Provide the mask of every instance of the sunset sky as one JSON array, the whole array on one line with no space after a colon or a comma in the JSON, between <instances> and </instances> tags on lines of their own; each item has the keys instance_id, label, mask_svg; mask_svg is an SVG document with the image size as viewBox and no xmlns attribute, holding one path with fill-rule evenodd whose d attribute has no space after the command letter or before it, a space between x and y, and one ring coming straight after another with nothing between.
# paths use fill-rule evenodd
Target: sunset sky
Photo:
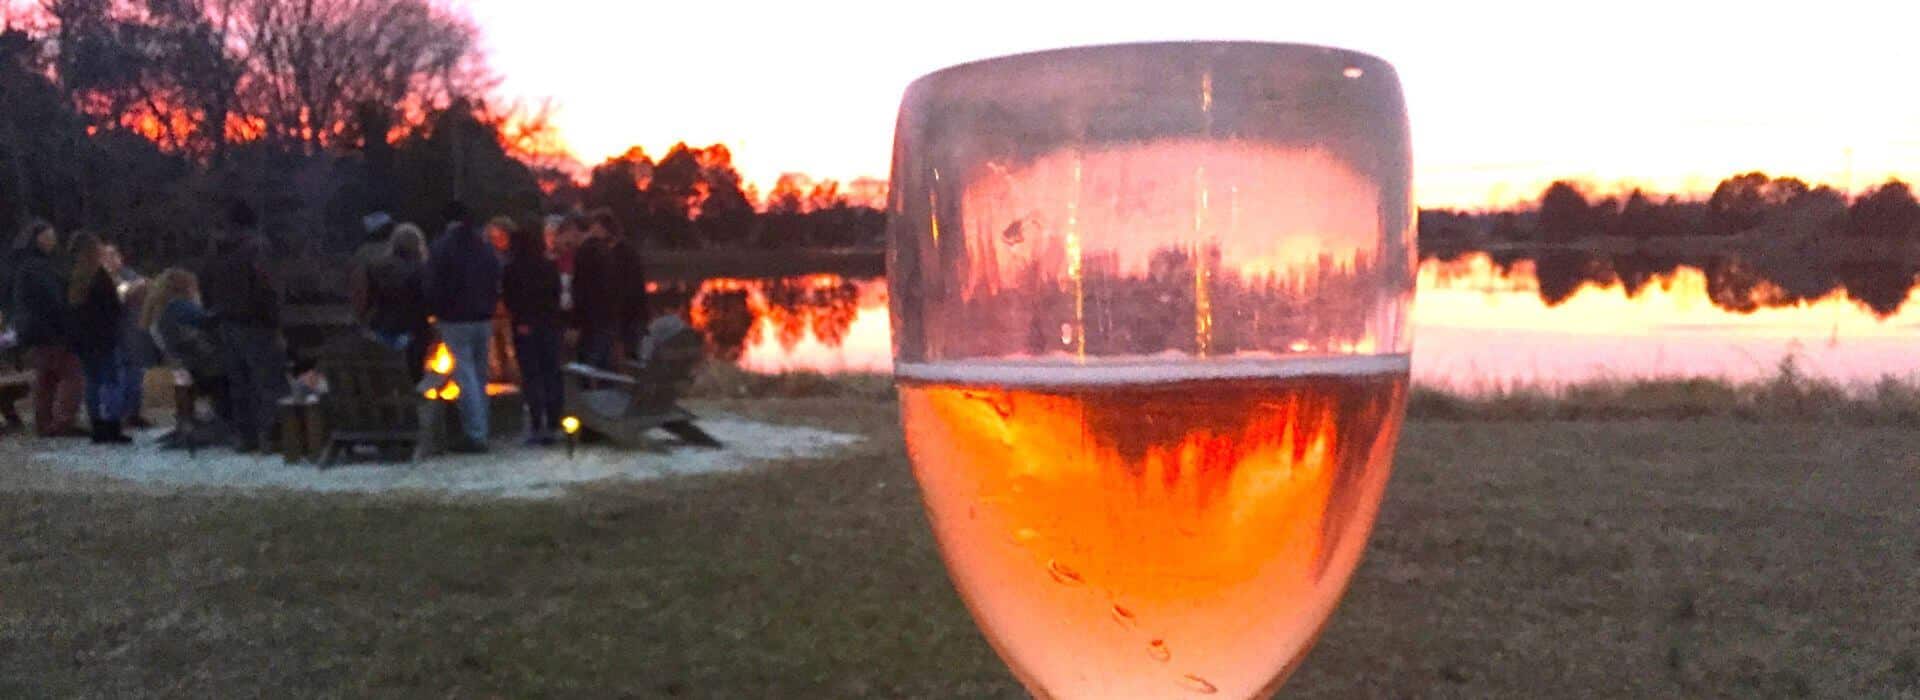
<instances>
[{"instance_id":1,"label":"sunset sky","mask_svg":"<svg viewBox=\"0 0 1920 700\"><path fill-rule=\"evenodd\" d=\"M1733 171L1758 169L1844 184L1850 162L1857 189L1895 174L1920 177L1920 56L1911 49L1920 2L1832 0L1775 13L1746 2L1621 1L1604 3L1490 2L1234 2L1199 0L1154 4L1155 13L1121 12L1108 3L830 1L805 3L634 3L587 0L467 0L511 96L555 99L564 136L580 159L590 164L637 143L656 155L677 140L729 143L745 176L764 190L784 170L844 179L887 175L893 122L901 92L916 76L954 63L1009 53L1079 44L1172 39L1237 39L1318 43L1370 52L1397 64L1409 98L1418 164L1419 199L1425 206L1473 206L1535 196L1548 179L1573 175L1606 184L1628 179L1664 190L1702 190Z\"/></svg>"}]
</instances>

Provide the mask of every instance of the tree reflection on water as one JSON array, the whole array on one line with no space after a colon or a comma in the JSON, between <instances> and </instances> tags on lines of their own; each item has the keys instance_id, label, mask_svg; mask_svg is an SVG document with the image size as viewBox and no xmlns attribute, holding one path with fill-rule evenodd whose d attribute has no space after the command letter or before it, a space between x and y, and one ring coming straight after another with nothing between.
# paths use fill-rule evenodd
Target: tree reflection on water
<instances>
[{"instance_id":1,"label":"tree reflection on water","mask_svg":"<svg viewBox=\"0 0 1920 700\"><path fill-rule=\"evenodd\" d=\"M1854 316L1855 332L1885 334L1920 309L1913 269L1897 264L1857 264L1821 271L1723 257L1697 262L1636 253L1619 255L1561 252L1528 256L1480 254L1425 260L1421 273L1422 292L1462 291L1502 299L1537 299L1544 309L1567 309L1565 318L1529 315L1501 322L1516 307L1478 304L1451 312L1438 296L1415 313L1415 325L1459 325L1449 314L1478 315L1469 326L1554 331L1591 325L1592 304L1574 304L1595 295L1626 302L1607 306L1607 313L1633 317L1637 328L1697 326L1717 313L1730 323L1775 310L1802 309L1765 322L1810 325L1795 335L1825 337L1838 314ZM686 309L716 358L758 370L887 371L890 352L886 280L822 274L780 279L711 279L695 283L661 285L656 295L661 308ZM1165 251L1142 276L1123 276L1089 259L1083 312L1088 325L1110 329L1089 336L1088 353L1101 354L1180 347L1196 333L1191 269L1196 259L1189 251ZM1364 266L1337 265L1289 280L1263 275L1243 280L1221 279L1214 314L1234 321L1215 326L1212 351L1223 353L1262 345L1264 336L1358 338L1364 329L1325 326L1330 316L1299 312L1360 297L1342 283L1368 277ZM1057 317L1065 307L1026 314L1000 314L1003 326L1016 316L1028 352L1058 347L1063 340ZM1119 310L1159 321L1119 323ZM1734 325L1714 325L1718 333L1740 333ZM1425 349L1444 354L1447 348L1429 342ZM991 300L983 300L982 314L993 311Z\"/></svg>"},{"instance_id":2,"label":"tree reflection on water","mask_svg":"<svg viewBox=\"0 0 1920 700\"><path fill-rule=\"evenodd\" d=\"M1791 307L1815 302L1840 293L1882 319L1898 314L1920 283L1920 269L1900 262L1858 262L1819 267L1791 258L1750 260L1734 255L1717 255L1698 260L1638 253L1612 254L1565 250L1522 255L1509 253L1471 253L1445 258L1429 258L1427 265L1445 275L1469 269L1476 258L1489 259L1501 277L1532 277L1541 299L1549 306L1558 307L1584 288L1617 289L1633 300L1653 285L1666 283L1689 269L1705 275L1707 295L1715 307L1734 314L1749 314L1761 309Z\"/></svg>"},{"instance_id":3,"label":"tree reflection on water","mask_svg":"<svg viewBox=\"0 0 1920 700\"><path fill-rule=\"evenodd\" d=\"M791 352L810 336L827 347L842 347L862 307L863 289L874 305L885 307L884 282L877 279L855 279L825 274L790 278L758 280L710 279L695 285L665 285L655 292L663 307L687 308L693 324L704 334L714 357L737 363L751 346L771 341L784 351Z\"/></svg>"}]
</instances>

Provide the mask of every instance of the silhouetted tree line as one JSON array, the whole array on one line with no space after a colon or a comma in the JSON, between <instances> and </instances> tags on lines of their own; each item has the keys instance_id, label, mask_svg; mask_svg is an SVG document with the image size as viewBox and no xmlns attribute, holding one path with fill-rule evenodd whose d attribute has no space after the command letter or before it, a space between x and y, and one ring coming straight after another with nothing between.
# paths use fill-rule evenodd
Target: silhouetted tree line
<instances>
[{"instance_id":1,"label":"silhouetted tree line","mask_svg":"<svg viewBox=\"0 0 1920 700\"><path fill-rule=\"evenodd\" d=\"M879 245L885 218L878 210L850 204L830 181L793 194L776 187L773 210L761 215L724 147L675 147L657 161L637 149L595 167L584 187L558 148L544 111L491 103L498 78L485 63L473 24L433 0L44 0L31 13L6 17L0 39L0 222L10 234L39 217L65 230L87 229L120 244L138 265L155 266L198 256L205 250L227 204L242 199L262 213L262 228L283 255L345 253L362 241L361 216L380 210L437 234L439 208L454 198L468 203L478 217L539 215L604 207L612 210L628 232L664 249Z\"/></svg>"},{"instance_id":2,"label":"silhouetted tree line","mask_svg":"<svg viewBox=\"0 0 1920 700\"><path fill-rule=\"evenodd\" d=\"M524 162L516 138L537 138L544 122L481 100L497 82L483 61L472 24L427 0L46 0L31 18L13 17L0 38L0 219L16 228L32 218L46 218L64 229L89 229L121 244L135 261L151 265L191 257L203 251L227 203L243 199L263 214L262 229L285 254L348 250L364 235L357 222L370 211L384 210L435 229L438 207L458 197L485 214L538 212L543 202L538 173Z\"/></svg>"},{"instance_id":3,"label":"silhouetted tree line","mask_svg":"<svg viewBox=\"0 0 1920 700\"><path fill-rule=\"evenodd\" d=\"M764 212L756 210L757 191L744 185L733 165L731 152L722 144L697 149L680 142L657 161L637 147L593 167L587 186L576 191L555 192L555 202L611 210L626 230L641 232L653 246L671 249L718 248L775 249L878 246L884 244L885 216L879 209L853 204L832 179L814 183L794 173L782 176L767 196Z\"/></svg>"},{"instance_id":4,"label":"silhouetted tree line","mask_svg":"<svg viewBox=\"0 0 1920 700\"><path fill-rule=\"evenodd\" d=\"M1625 197L1591 195L1572 181L1556 181L1544 190L1536 206L1511 211L1469 212L1450 210L1422 210L1418 235L1424 248L1451 248L1476 242L1562 244L1589 238L1609 236L1643 240L1689 236L1726 236L1752 233L1779 238L1822 237L1920 242L1920 203L1907 183L1892 179L1851 199L1832 187L1811 185L1794 177L1773 178L1757 171L1726 178L1705 201L1668 196L1661 199L1636 188Z\"/></svg>"},{"instance_id":5,"label":"silhouetted tree line","mask_svg":"<svg viewBox=\"0 0 1920 700\"><path fill-rule=\"evenodd\" d=\"M1892 179L1851 199L1830 187L1753 172L1726 178L1705 201L1669 196L1659 200L1638 189L1624 198L1591 196L1574 182L1552 182L1532 208L1491 212L1422 210L1418 230L1424 255L1446 259L1477 250L1487 250L1503 266L1524 259L1534 261L1542 298L1552 306L1563 302L1585 284L1622 285L1631 297L1683 265L1705 272L1711 298L1717 307L1739 313L1815 300L1839 291L1882 317L1896 313L1920 279L1920 203L1907 183ZM1630 245L1587 245L1609 239Z\"/></svg>"}]
</instances>

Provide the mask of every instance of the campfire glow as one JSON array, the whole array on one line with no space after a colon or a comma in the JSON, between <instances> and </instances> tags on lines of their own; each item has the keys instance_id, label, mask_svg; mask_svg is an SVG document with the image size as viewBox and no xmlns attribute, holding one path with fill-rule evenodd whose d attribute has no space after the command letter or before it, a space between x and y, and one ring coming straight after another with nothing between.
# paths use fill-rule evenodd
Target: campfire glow
<instances>
[{"instance_id":1,"label":"campfire glow","mask_svg":"<svg viewBox=\"0 0 1920 700\"><path fill-rule=\"evenodd\" d=\"M451 375L455 365L455 359L448 346L444 342L436 345L427 363L428 369L436 374Z\"/></svg>"},{"instance_id":2,"label":"campfire glow","mask_svg":"<svg viewBox=\"0 0 1920 700\"><path fill-rule=\"evenodd\" d=\"M426 399L441 401L456 401L461 394L461 388L451 377L455 364L455 359L446 343L437 343L430 355L425 367L431 374L447 377L446 382L440 387L427 389L424 393Z\"/></svg>"},{"instance_id":3,"label":"campfire glow","mask_svg":"<svg viewBox=\"0 0 1920 700\"><path fill-rule=\"evenodd\" d=\"M426 389L423 394L427 400L452 402L457 400L463 395L463 388L451 377L456 365L455 359L446 343L438 343L430 353L425 365L430 377L441 377L446 379L438 387ZM509 384L489 383L485 391L487 396L498 396L515 391L515 387Z\"/></svg>"}]
</instances>

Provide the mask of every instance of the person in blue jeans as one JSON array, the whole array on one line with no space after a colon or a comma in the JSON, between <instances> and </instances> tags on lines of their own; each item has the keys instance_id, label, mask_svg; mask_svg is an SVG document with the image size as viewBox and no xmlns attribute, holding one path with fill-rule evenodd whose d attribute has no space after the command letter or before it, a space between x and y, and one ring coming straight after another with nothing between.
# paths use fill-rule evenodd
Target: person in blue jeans
<instances>
[{"instance_id":1,"label":"person in blue jeans","mask_svg":"<svg viewBox=\"0 0 1920 700\"><path fill-rule=\"evenodd\" d=\"M84 232L75 238L72 245L73 271L69 279L67 302L70 307L71 329L70 338L76 353L81 359L85 376L84 405L92 428L91 437L95 444L124 444L132 441L122 431L122 374L118 345L125 312L115 283L103 264L103 247L99 239Z\"/></svg>"},{"instance_id":2,"label":"person in blue jeans","mask_svg":"<svg viewBox=\"0 0 1920 700\"><path fill-rule=\"evenodd\" d=\"M492 320L500 299L502 264L478 228L470 224L470 212L458 202L448 205L442 214L447 221L446 230L431 248L426 275L427 302L442 339L456 360L453 379L462 390L457 403L464 435L447 446L455 453L473 454L486 453L489 430L488 400L485 392L488 376Z\"/></svg>"},{"instance_id":3,"label":"person in blue jeans","mask_svg":"<svg viewBox=\"0 0 1920 700\"><path fill-rule=\"evenodd\" d=\"M152 424L144 418L144 384L147 370L158 363L158 353L149 335L139 324L140 311L144 307L148 284L147 280L127 265L118 247L111 244L102 244L103 266L119 287L124 311L116 349L120 375L121 398L120 402L122 423L125 428L144 429L151 428Z\"/></svg>"},{"instance_id":4,"label":"person in blue jeans","mask_svg":"<svg viewBox=\"0 0 1920 700\"><path fill-rule=\"evenodd\" d=\"M122 417L124 426L140 429L153 427L143 416L145 378L148 370L158 363L158 351L149 334L139 326L139 310L145 306L146 297L149 292L147 283L142 282L134 285L123 298L124 311L117 351L117 360L120 372Z\"/></svg>"},{"instance_id":5,"label":"person in blue jeans","mask_svg":"<svg viewBox=\"0 0 1920 700\"><path fill-rule=\"evenodd\" d=\"M503 275L502 296L510 316L515 353L521 373L522 391L529 415L529 444L552 445L558 441L564 399L560 361L561 343L560 275L557 266L547 255L544 232L538 229L522 229L513 234Z\"/></svg>"}]
</instances>

